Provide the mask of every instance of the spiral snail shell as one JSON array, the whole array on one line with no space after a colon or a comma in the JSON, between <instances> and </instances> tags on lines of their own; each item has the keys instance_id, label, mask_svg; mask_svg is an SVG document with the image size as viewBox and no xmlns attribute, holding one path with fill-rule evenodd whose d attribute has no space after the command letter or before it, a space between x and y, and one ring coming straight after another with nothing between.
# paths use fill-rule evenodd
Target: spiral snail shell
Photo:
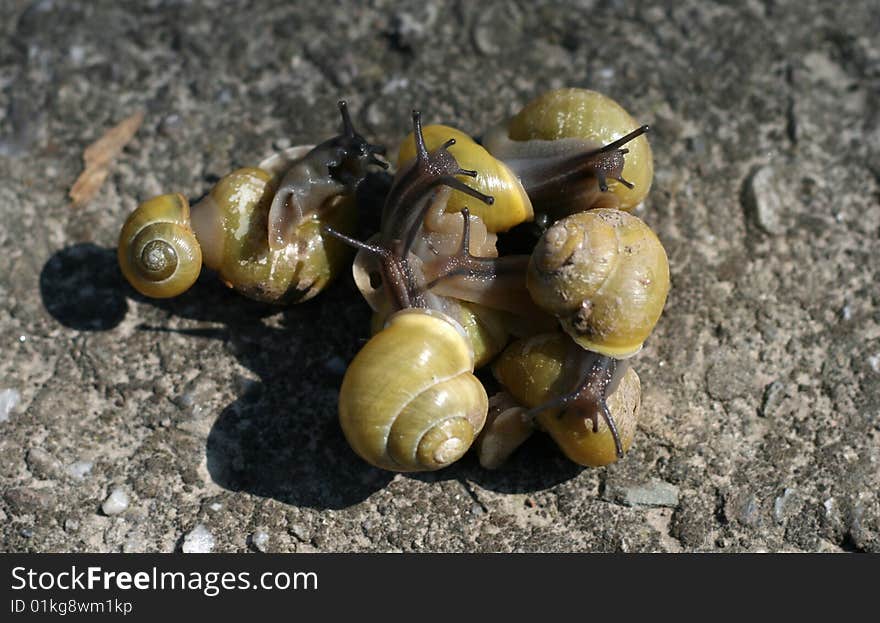
<instances>
[{"instance_id":1,"label":"spiral snail shell","mask_svg":"<svg viewBox=\"0 0 880 623\"><path fill-rule=\"evenodd\" d=\"M353 359L344 377L339 398L339 419L346 438L357 454L376 467L396 471L429 471L445 467L463 456L483 427L488 409L488 398L480 381L473 375L474 363L473 351L461 327L449 317L433 310L413 310L400 311L391 317L385 329L373 337Z\"/></svg>"},{"instance_id":2,"label":"spiral snail shell","mask_svg":"<svg viewBox=\"0 0 880 623\"><path fill-rule=\"evenodd\" d=\"M206 196L192 207L192 212L177 205L186 202L181 195L166 195L143 204L129 219L120 238L119 255L127 280L148 296L174 296L186 290L199 274L203 254L206 266L217 271L225 284L253 299L268 302L301 302L316 296L341 270L351 253L341 242L323 234L322 226L331 226L339 232L352 233L356 219L354 192L371 165L388 166L375 156L385 149L369 143L354 130L345 101L338 102L343 122L342 133L316 146L295 147L269 157L256 167L241 168L221 178ZM149 218L160 222L174 209L174 223L183 228L177 238L169 238L168 226L147 229ZM153 234L141 233L134 248L133 225L169 239L149 238ZM176 259L173 279L165 274ZM183 248L184 232L188 246Z\"/></svg>"},{"instance_id":3,"label":"spiral snail shell","mask_svg":"<svg viewBox=\"0 0 880 623\"><path fill-rule=\"evenodd\" d=\"M190 209L187 199L179 194L165 194L142 203L127 219L121 230L117 250L118 261L124 276L140 293L153 298L166 298L176 296L189 289L198 277L202 262L202 252L190 224Z\"/></svg>"},{"instance_id":4,"label":"spiral snail shell","mask_svg":"<svg viewBox=\"0 0 880 623\"><path fill-rule=\"evenodd\" d=\"M506 163L521 180L532 201L544 211L552 211L558 216L595 207L612 207L630 211L648 195L653 177L653 159L649 143L644 135L648 127L639 125L624 108L607 96L587 89L566 88L546 92L530 102L517 114L487 131L483 136L483 144L492 155Z\"/></svg>"},{"instance_id":5,"label":"spiral snail shell","mask_svg":"<svg viewBox=\"0 0 880 623\"><path fill-rule=\"evenodd\" d=\"M534 336L511 343L493 364L494 375L516 402L536 412L537 423L548 433L567 456L576 463L587 466L602 466L618 460L618 441L621 454L630 448L636 427L641 397L639 377L631 367L580 349L561 332ZM514 419L517 435L523 435L522 426ZM575 394L569 393L573 386L577 387ZM559 401L560 397L573 398Z\"/></svg>"},{"instance_id":6,"label":"spiral snail shell","mask_svg":"<svg viewBox=\"0 0 880 623\"><path fill-rule=\"evenodd\" d=\"M533 251L528 268L527 287L536 303L559 318L563 329L583 348L615 358L628 358L639 351L661 315L669 288L669 268L665 251L657 237L643 221L628 213L611 209L596 209L571 215L557 222L544 233Z\"/></svg>"},{"instance_id":7,"label":"spiral snail shell","mask_svg":"<svg viewBox=\"0 0 880 623\"><path fill-rule=\"evenodd\" d=\"M202 247L205 265L217 271L224 283L250 298L268 302L301 302L311 298L321 291L342 269L351 253L341 242L321 233L321 225L327 222L345 233L353 230L356 218L354 200L351 195L333 195L326 199L318 212L311 213L292 229L288 243L277 248L269 245L269 211L277 189L278 177L261 166L237 170L223 177L192 210L192 224Z\"/></svg>"}]
</instances>

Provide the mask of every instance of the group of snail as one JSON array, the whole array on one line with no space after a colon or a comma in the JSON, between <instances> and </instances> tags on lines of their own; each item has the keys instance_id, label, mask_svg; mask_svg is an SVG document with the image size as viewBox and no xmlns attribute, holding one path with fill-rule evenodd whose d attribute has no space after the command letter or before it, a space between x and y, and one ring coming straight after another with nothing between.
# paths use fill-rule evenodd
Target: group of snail
<instances>
[{"instance_id":1,"label":"group of snail","mask_svg":"<svg viewBox=\"0 0 880 623\"><path fill-rule=\"evenodd\" d=\"M339 421L353 451L375 467L401 472L437 470L457 461L473 446L483 467L498 468L536 429L548 433L568 458L584 466L601 466L621 458L632 443L640 407L640 380L630 363L659 320L669 289L669 267L663 246L649 227L630 212L646 197L653 178L653 160L645 132L619 104L600 93L583 89L560 89L538 96L513 117L484 132L479 141L444 124L422 127L420 113L413 112L413 131L398 148L396 172L382 208L380 231L364 242L355 237L358 208L355 191L374 166L387 168L383 148L367 142L354 128L344 101L339 103L343 133L315 146L294 147L226 175L192 208L182 194L165 194L142 203L128 218L119 237L118 258L124 276L142 294L152 297L174 297L193 285L204 262L226 285L253 299L278 303L302 302L315 296L353 260L354 281L373 311L373 335L348 365L339 394ZM501 390L490 398L475 370L488 365Z\"/></svg>"}]
</instances>

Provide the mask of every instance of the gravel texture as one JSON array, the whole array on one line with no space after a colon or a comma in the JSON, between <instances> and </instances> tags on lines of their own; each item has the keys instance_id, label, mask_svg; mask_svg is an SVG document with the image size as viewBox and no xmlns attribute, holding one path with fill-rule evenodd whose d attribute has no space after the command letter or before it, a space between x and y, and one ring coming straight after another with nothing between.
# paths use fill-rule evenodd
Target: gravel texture
<instances>
[{"instance_id":1,"label":"gravel texture","mask_svg":"<svg viewBox=\"0 0 880 623\"><path fill-rule=\"evenodd\" d=\"M424 3L259 2L259 11L230 2L7 1L0 3L0 516L4 551L822 551L880 551L880 47L877 2L724 2ZM409 130L409 109L419 106L427 119L479 132L544 89L582 85L608 93L651 128L657 176L640 214L657 231L671 258L672 292L658 328L636 363L644 388L641 426L626 460L606 469L581 469L567 462L544 436L535 437L499 472L483 471L472 456L439 474L393 475L370 468L349 451L335 419L341 374L368 334L368 313L348 278L301 307L278 309L244 300L206 273L186 296L167 302L145 300L124 283L115 261L115 239L126 215L148 196L178 190L195 199L222 175L287 145L319 141L337 130L336 99L346 97L364 134L391 146ZM137 109L146 112L144 124L116 161L97 198L75 209L65 195L81 170L84 148Z\"/></svg>"}]
</instances>

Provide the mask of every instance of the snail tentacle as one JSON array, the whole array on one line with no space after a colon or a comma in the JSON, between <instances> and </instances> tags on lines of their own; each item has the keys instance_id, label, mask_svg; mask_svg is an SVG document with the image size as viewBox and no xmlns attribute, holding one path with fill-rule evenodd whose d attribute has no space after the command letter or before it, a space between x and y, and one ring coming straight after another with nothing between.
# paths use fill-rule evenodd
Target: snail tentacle
<instances>
[{"instance_id":1,"label":"snail tentacle","mask_svg":"<svg viewBox=\"0 0 880 623\"><path fill-rule=\"evenodd\" d=\"M592 432L597 433L599 429L599 416L605 420L613 438L617 457L622 459L624 452L618 429L607 403L607 398L613 390L613 380L617 376L616 371L619 362L615 359L600 355L593 360L575 388L571 391L528 411L526 417L533 419L543 412L550 410L561 409L557 417L561 417L565 411L577 413L592 422Z\"/></svg>"},{"instance_id":2,"label":"snail tentacle","mask_svg":"<svg viewBox=\"0 0 880 623\"><path fill-rule=\"evenodd\" d=\"M448 151L448 147L455 144L453 139L448 140L438 148L429 152L427 148L422 130L420 111L413 111L412 115L416 145L416 158L406 171L397 177L388 195L383 213L383 239L395 243L397 255L404 256L410 251L430 206L430 192L440 186L447 186L471 196L488 205L494 203L494 198L479 191L456 179L456 175L476 176L477 172L462 169L453 155Z\"/></svg>"},{"instance_id":3,"label":"snail tentacle","mask_svg":"<svg viewBox=\"0 0 880 623\"><path fill-rule=\"evenodd\" d=\"M597 149L568 149L557 154L525 159L510 159L505 162L518 175L529 196L537 203L548 203L563 199L563 194L570 193L572 187L577 187L596 182L600 191L606 194L609 190L607 180L612 178L632 190L636 186L623 178L622 174L628 150L620 147L649 131L649 125L643 125L622 137Z\"/></svg>"},{"instance_id":4,"label":"snail tentacle","mask_svg":"<svg viewBox=\"0 0 880 623\"><path fill-rule=\"evenodd\" d=\"M271 249L275 250L285 247L293 240L296 228L310 215L318 215L328 199L335 195L352 194L367 174L367 166L372 164L387 168L388 164L376 159L375 154L384 152L384 148L370 143L354 129L345 100L338 103L343 122L343 132L313 148L307 155L292 165L283 176L272 199L268 222L269 233L268 240Z\"/></svg>"}]
</instances>

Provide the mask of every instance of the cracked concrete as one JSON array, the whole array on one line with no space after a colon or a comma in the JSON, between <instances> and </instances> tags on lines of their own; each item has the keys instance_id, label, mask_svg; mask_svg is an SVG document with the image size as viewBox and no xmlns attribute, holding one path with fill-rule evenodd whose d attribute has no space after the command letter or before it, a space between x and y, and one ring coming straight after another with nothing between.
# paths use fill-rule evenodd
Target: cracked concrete
<instances>
[{"instance_id":1,"label":"cracked concrete","mask_svg":"<svg viewBox=\"0 0 880 623\"><path fill-rule=\"evenodd\" d=\"M791 2L704 3L532 2L504 3L355 2L345 11L324 2L263 2L258 12L233 3L153 1L136 4L10 0L0 10L0 393L0 502L3 551L400 551L880 551L880 114L880 51L874 27L880 20L877 3ZM197 198L220 176L288 144L311 143L336 130L335 100L347 97L365 134L391 146L406 133L410 108L419 107L428 119L479 131L545 88L582 85L608 93L651 127L657 177L640 213L669 251L673 285L665 314L636 365L643 381L643 415L633 448L622 463L605 469L578 469L539 435L501 471L484 471L472 457L438 474L396 476L368 468L346 446L334 416L342 370L368 335L368 313L347 279L305 305L282 310L243 300L205 273L188 295L166 302L147 301L122 282L113 248L123 219L142 199L175 189ZM85 207L72 208L65 194L80 171L82 150L110 127L140 108L146 122L115 163L99 195ZM666 506L626 505L634 499L660 499Z\"/></svg>"}]
</instances>

